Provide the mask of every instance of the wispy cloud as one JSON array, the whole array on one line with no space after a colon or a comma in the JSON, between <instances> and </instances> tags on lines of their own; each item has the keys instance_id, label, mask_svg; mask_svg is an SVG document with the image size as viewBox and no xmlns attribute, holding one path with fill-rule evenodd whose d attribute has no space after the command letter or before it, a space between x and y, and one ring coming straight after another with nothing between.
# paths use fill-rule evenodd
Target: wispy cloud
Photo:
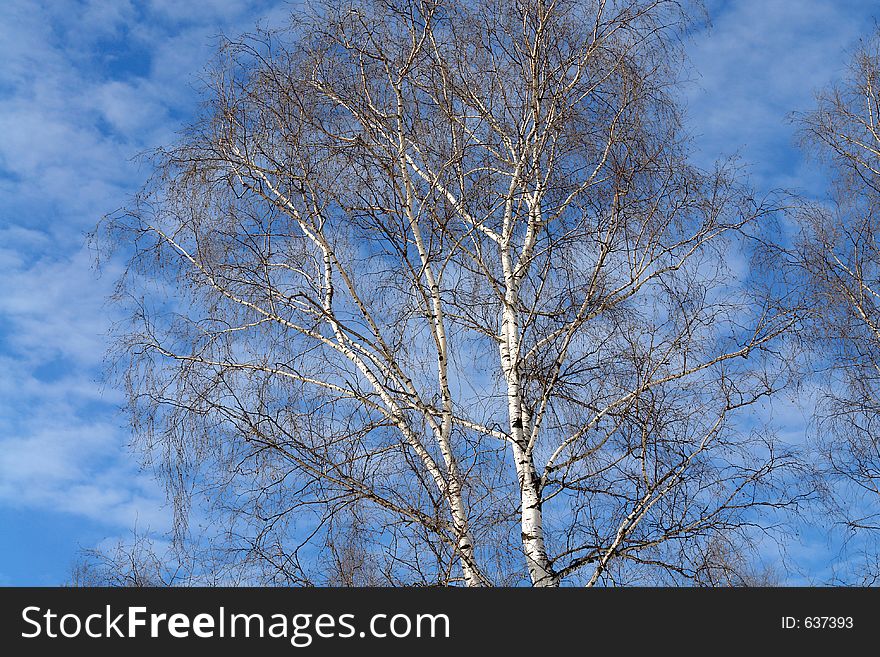
<instances>
[{"instance_id":1,"label":"wispy cloud","mask_svg":"<svg viewBox=\"0 0 880 657\"><path fill-rule=\"evenodd\" d=\"M210 58L219 33L235 34L251 29L262 15L289 10L289 4L269 1L180 3L163 1L79 0L37 3L27 0L4 2L0 30L0 180L0 396L0 508L26 509L33 513L66 513L114 534L124 533L136 523L140 529L162 530L168 526L170 514L150 473L141 472L127 447L130 438L115 410L121 401L119 393L98 384L113 312L104 303L112 287L113 268L97 279L83 238L103 214L123 205L145 176L133 158L140 152L169 142L197 105L198 75ZM5 582L28 582L27 563L8 564L0 551L0 568ZM3 528L25 538L27 526ZM80 538L71 535L71 555Z\"/></svg>"},{"instance_id":2,"label":"wispy cloud","mask_svg":"<svg viewBox=\"0 0 880 657\"><path fill-rule=\"evenodd\" d=\"M690 47L690 57L698 75L687 96L690 117L704 161L710 161L722 154L739 153L754 173L755 182L764 189L779 187L814 191L820 182L794 146L795 127L787 120L793 112L809 110L813 102L814 93L842 73L852 49L873 27L874 5L856 0L715 0L708 3L712 22L711 28L696 35Z\"/></svg>"}]
</instances>

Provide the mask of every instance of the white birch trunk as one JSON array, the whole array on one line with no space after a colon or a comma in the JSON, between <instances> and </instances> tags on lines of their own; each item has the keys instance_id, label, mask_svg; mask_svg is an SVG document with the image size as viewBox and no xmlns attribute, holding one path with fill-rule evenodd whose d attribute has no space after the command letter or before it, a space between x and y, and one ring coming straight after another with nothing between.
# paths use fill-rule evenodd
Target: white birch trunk
<instances>
[{"instance_id":1,"label":"white birch trunk","mask_svg":"<svg viewBox=\"0 0 880 657\"><path fill-rule=\"evenodd\" d=\"M544 541L542 506L538 481L530 448L530 434L526 419L527 414L523 406L519 373L517 367L520 348L519 326L516 309L517 295L517 283L509 253L503 249L502 260L507 288L502 319L502 338L500 348L501 364L507 387L507 396L513 455L521 494L521 539L531 581L534 586L556 586L559 582L550 567Z\"/></svg>"}]
</instances>

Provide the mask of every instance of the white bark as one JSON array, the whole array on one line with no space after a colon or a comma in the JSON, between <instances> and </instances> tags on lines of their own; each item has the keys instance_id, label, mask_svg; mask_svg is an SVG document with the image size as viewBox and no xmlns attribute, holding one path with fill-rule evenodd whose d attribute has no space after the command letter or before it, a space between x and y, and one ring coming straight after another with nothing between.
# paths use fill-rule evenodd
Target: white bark
<instances>
[{"instance_id":1,"label":"white bark","mask_svg":"<svg viewBox=\"0 0 880 657\"><path fill-rule=\"evenodd\" d=\"M519 369L520 351L520 327L518 314L520 281L528 264L521 259L515 268L510 252L511 194L506 212L505 240L501 247L501 258L506 290L502 313L502 332L500 344L501 366L507 389L507 401L512 450L520 490L521 516L521 540L530 578L534 586L553 586L559 583L551 570L544 541L544 535L540 481L535 469L531 448L533 443L528 412L523 402ZM531 240L527 239L524 255L528 255ZM518 170L512 179L517 182ZM534 212L530 218L534 222Z\"/></svg>"}]
</instances>

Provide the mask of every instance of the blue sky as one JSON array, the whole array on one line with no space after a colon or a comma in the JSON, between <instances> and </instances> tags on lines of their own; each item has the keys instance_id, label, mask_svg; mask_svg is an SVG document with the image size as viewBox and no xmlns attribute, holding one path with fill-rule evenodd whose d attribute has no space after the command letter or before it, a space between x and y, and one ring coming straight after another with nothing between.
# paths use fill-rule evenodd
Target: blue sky
<instances>
[{"instance_id":1,"label":"blue sky","mask_svg":"<svg viewBox=\"0 0 880 657\"><path fill-rule=\"evenodd\" d=\"M160 489L127 452L128 435L116 410L122 396L98 382L107 345L106 334L113 316L105 300L112 287L113 267L97 278L83 237L104 213L122 206L146 174L132 158L141 151L169 142L197 104L198 75L211 55L219 33L237 34L253 27L258 19L282 20L284 3L205 1L200 2L99 0L5 0L0 7L0 269L0 584L56 584L64 580L79 548L125 536L135 524L143 530L163 531L170 519Z\"/></svg>"},{"instance_id":2,"label":"blue sky","mask_svg":"<svg viewBox=\"0 0 880 657\"><path fill-rule=\"evenodd\" d=\"M221 32L233 35L252 28L260 18L277 25L292 5L269 0L184 2L172 0L5 0L0 7L0 487L0 585L53 585L64 581L79 549L127 536L132 527L159 532L168 527L170 515L158 486L127 451L128 434L117 409L122 395L99 382L113 310L105 302L114 278L113 264L98 278L83 238L103 214L122 206L146 175L133 158L146 149L169 143L197 106L198 77ZM702 164L736 151L751 168L752 183L759 188L790 187L821 197L823 178L796 153L787 114L810 107L814 91L842 73L849 53L874 26L875 3L855 0L739 0L708 2L713 27L695 35L689 45L694 71L685 98ZM803 430L803 412L781 403L774 414L794 440ZM820 563L829 561L820 538L804 537L803 557Z\"/></svg>"}]
</instances>

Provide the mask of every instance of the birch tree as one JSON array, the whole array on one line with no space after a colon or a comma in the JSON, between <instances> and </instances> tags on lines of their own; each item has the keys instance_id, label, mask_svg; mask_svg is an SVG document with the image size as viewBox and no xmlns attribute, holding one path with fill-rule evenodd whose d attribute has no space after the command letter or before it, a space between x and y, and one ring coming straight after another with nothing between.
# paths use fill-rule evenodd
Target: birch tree
<instances>
[{"instance_id":1,"label":"birch tree","mask_svg":"<svg viewBox=\"0 0 880 657\"><path fill-rule=\"evenodd\" d=\"M880 533L880 355L880 249L877 212L880 192L880 41L876 35L865 41L855 54L845 79L818 94L816 110L800 118L804 143L827 167L831 182L830 198L804 207L800 215L802 232L796 262L806 275L807 291L815 312L812 325L817 364L823 375L820 403L816 410L817 439L822 453L820 468L830 490L834 516L843 522L852 536L866 540L867 571L861 563L862 575L875 579L880 574L879 539Z\"/></svg>"},{"instance_id":2,"label":"birch tree","mask_svg":"<svg viewBox=\"0 0 880 657\"><path fill-rule=\"evenodd\" d=\"M111 234L132 256L118 296L133 312L120 331L119 366L126 379L135 434L177 503L179 538L187 534L187 502L195 488L211 502L213 565L231 578L264 583L534 585L734 581L733 554L774 524L772 512L799 499L785 478L796 461L751 412L786 382L775 351L794 319L750 271L750 255L772 218L772 206L748 193L734 164L703 172L689 163L687 139L674 98L682 63L680 40L690 22L679 3L657 0L494 0L483 2L436 0L319 2L288 28L226 43L212 72L203 118L154 160L157 174L132 207L110 219Z\"/></svg>"}]
</instances>

